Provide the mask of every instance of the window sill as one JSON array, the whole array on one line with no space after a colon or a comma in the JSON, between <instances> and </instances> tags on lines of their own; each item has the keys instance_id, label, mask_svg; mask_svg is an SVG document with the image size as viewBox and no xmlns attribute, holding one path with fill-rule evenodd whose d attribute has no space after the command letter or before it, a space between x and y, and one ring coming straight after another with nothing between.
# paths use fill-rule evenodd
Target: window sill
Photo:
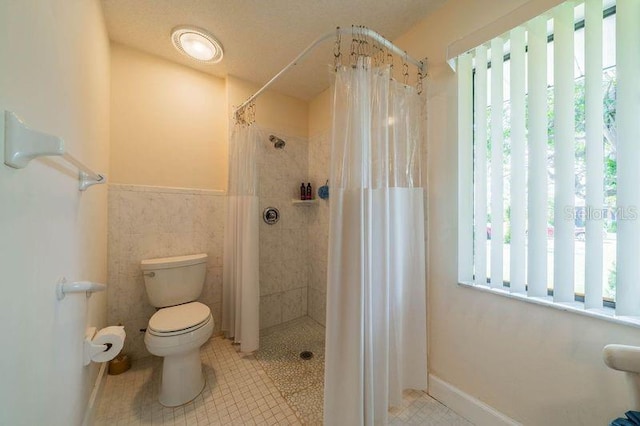
<instances>
[{"instance_id":1,"label":"window sill","mask_svg":"<svg viewBox=\"0 0 640 426\"><path fill-rule=\"evenodd\" d=\"M458 282L460 286L471 288L475 290L493 294L504 297L551 308L559 310L599 319L614 323L633 327L640 328L640 317L624 316L616 316L613 308L604 307L600 309L584 309L584 303L580 302L560 303L554 302L552 296L542 297L529 297L525 294L519 293L512 293L507 290L480 285L476 285L468 282Z\"/></svg>"}]
</instances>

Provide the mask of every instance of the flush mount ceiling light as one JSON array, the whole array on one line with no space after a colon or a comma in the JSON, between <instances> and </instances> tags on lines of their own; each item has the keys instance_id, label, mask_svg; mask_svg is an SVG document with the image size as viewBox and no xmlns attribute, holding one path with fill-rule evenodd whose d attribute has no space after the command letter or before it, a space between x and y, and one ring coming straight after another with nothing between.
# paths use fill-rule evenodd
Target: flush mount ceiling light
<instances>
[{"instance_id":1,"label":"flush mount ceiling light","mask_svg":"<svg viewBox=\"0 0 640 426\"><path fill-rule=\"evenodd\" d=\"M221 61L223 57L223 50L221 45L211 34L206 31L196 27L182 26L173 29L171 38L174 46L182 53L198 61L208 63L216 63Z\"/></svg>"}]
</instances>

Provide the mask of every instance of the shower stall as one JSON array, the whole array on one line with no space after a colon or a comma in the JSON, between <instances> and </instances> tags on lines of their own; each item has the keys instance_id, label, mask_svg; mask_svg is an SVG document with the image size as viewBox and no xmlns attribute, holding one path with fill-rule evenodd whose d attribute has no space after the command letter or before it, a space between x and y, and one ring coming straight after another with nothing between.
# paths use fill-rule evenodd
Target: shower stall
<instances>
[{"instance_id":1,"label":"shower stall","mask_svg":"<svg viewBox=\"0 0 640 426\"><path fill-rule=\"evenodd\" d=\"M257 358L291 404L311 424L322 420L323 411L358 425L388 422L387 408L401 402L403 388L426 389L426 294L422 173L421 164L425 117L424 99L421 95L425 66L370 29L353 26L349 54L341 55L341 37L350 32L339 29L318 39L254 95L236 109L234 134L230 147L230 204L225 237L224 309L234 317L223 322L223 327L245 353L256 350ZM255 99L280 76L322 42L334 36L336 82L332 90L333 123L328 122L306 137L289 135L281 129L263 129L255 118ZM300 184L313 183L313 200L300 201ZM314 192L329 179L331 186L330 199L319 199ZM393 79L393 54L400 55L402 67L398 82ZM237 182L248 178L255 180L243 190ZM259 248L257 255L246 249L247 244ZM243 231L244 222L258 233ZM251 198L257 202L257 213L252 202L243 202ZM259 327L259 342L253 339ZM410 75L409 64L417 68ZM254 329L241 331L247 324ZM254 141L249 150L246 141ZM254 307L259 305L259 319Z\"/></svg>"}]
</instances>

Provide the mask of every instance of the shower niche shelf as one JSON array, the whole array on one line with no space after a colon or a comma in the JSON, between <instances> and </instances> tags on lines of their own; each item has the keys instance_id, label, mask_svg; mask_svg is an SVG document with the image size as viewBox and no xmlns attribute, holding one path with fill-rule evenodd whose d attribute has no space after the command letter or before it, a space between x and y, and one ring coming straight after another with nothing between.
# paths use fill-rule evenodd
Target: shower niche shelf
<instances>
[{"instance_id":1,"label":"shower niche shelf","mask_svg":"<svg viewBox=\"0 0 640 426\"><path fill-rule=\"evenodd\" d=\"M293 205L304 206L309 206L318 204L318 199L304 200L292 199L292 203Z\"/></svg>"}]
</instances>

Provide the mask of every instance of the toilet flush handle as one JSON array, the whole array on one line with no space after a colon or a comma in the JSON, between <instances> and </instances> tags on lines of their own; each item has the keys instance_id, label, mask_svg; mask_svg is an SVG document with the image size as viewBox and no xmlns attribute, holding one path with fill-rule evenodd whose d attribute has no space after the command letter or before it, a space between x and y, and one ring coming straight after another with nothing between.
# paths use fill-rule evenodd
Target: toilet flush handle
<instances>
[{"instance_id":1,"label":"toilet flush handle","mask_svg":"<svg viewBox=\"0 0 640 426\"><path fill-rule=\"evenodd\" d=\"M151 271L153 272L147 272L143 273L144 276L153 277L155 277L155 272Z\"/></svg>"}]
</instances>

